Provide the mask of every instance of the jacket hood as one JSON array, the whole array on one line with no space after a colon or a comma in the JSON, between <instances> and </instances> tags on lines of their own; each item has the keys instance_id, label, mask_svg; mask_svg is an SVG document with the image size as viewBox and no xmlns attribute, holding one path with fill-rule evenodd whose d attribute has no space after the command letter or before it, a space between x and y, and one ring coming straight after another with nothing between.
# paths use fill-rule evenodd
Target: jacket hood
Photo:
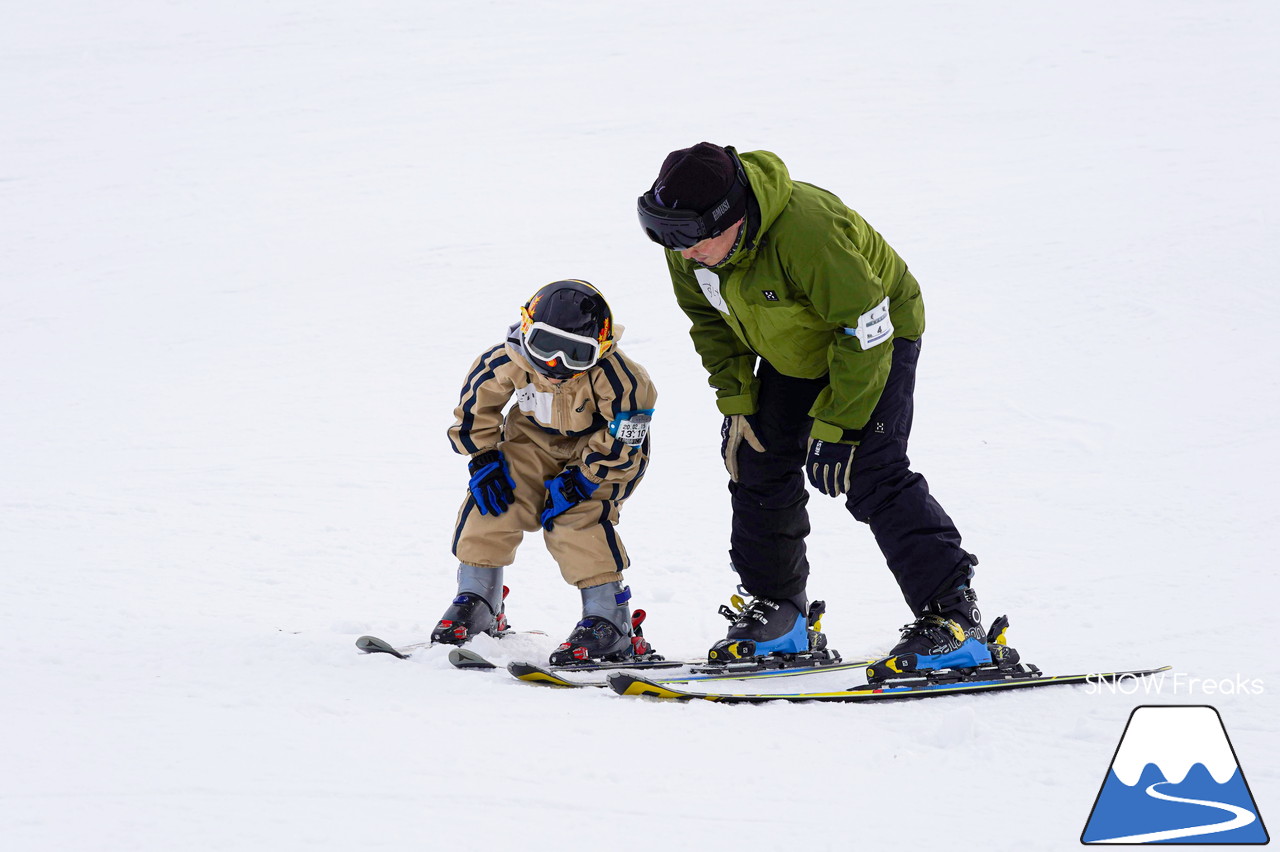
<instances>
[{"instance_id":1,"label":"jacket hood","mask_svg":"<svg viewBox=\"0 0 1280 852\"><path fill-rule=\"evenodd\" d=\"M778 156L768 151L751 151L739 155L759 208L761 220L753 240L758 244L760 235L764 234L782 212L791 198L793 183L786 166Z\"/></svg>"}]
</instances>

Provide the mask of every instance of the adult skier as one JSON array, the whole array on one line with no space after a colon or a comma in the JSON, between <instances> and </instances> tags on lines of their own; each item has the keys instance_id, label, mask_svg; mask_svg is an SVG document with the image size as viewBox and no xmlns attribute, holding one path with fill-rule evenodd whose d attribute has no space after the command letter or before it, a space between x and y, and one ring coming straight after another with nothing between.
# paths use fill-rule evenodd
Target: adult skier
<instances>
[{"instance_id":1,"label":"adult skier","mask_svg":"<svg viewBox=\"0 0 1280 852\"><path fill-rule=\"evenodd\" d=\"M823 495L843 498L853 518L868 524L915 618L887 657L870 667L871 680L936 670L977 667L1005 654L1002 644L989 647L971 583L977 559L961 547L961 535L907 458L917 363L926 322L920 287L902 259L864 219L828 190L792 179L781 158L768 151L745 152L704 142L668 154L653 185L637 202L644 233L664 247L677 302L692 322L691 335L723 414L721 452L729 474L732 511L730 560L750 601L711 650L711 657L808 652L810 640L805 538L810 530L805 479Z\"/></svg>"}]
</instances>

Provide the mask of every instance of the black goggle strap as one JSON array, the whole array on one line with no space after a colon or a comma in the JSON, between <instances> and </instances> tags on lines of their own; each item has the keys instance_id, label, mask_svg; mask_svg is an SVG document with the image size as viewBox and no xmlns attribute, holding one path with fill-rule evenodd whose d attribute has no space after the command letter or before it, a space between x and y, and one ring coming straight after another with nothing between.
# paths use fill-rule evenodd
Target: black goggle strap
<instances>
[{"instance_id":1,"label":"black goggle strap","mask_svg":"<svg viewBox=\"0 0 1280 852\"><path fill-rule=\"evenodd\" d=\"M735 207L737 202L744 194L749 183L741 161L732 149L726 149L734 162L736 179L724 197L703 214L696 214L686 210L674 210L660 205L655 194L656 180L650 190L640 197L638 207L643 226L654 241L674 249L687 248L706 238L716 236L724 230L725 225L720 225L719 219ZM668 244L669 236L677 236L688 245Z\"/></svg>"}]
</instances>

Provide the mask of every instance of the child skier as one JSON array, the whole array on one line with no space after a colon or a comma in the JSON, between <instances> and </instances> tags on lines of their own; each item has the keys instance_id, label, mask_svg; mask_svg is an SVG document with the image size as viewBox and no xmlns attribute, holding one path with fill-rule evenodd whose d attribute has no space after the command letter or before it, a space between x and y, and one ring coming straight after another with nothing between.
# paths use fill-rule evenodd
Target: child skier
<instances>
[{"instance_id":1,"label":"child skier","mask_svg":"<svg viewBox=\"0 0 1280 852\"><path fill-rule=\"evenodd\" d=\"M620 582L630 559L615 529L622 504L639 484L648 464L648 431L657 393L646 371L616 347L623 330L613 324L611 312L601 293L588 282L571 279L546 284L521 308L521 322L510 327L505 341L485 351L471 366L448 434L456 452L470 456L469 492L459 511L452 548L459 561L457 595L432 634L433 641L460 645L480 632L496 635L505 629L503 570L512 563L524 533L543 527L544 539L565 580L581 590L582 618L549 660L554 666L585 660L618 660L651 653L630 615L630 590ZM503 414L513 395L516 403Z\"/></svg>"}]
</instances>

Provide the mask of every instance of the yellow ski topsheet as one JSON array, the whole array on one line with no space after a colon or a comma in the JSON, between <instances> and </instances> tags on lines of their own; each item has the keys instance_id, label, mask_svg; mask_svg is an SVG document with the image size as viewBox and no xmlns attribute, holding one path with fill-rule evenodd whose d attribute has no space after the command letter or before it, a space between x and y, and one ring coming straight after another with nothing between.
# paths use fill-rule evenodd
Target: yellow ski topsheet
<instances>
[{"instance_id":1,"label":"yellow ski topsheet","mask_svg":"<svg viewBox=\"0 0 1280 852\"><path fill-rule=\"evenodd\" d=\"M769 701L823 701L850 702L916 698L959 693L971 693L1041 686L1113 681L1124 678L1138 678L1170 670L1170 665L1159 668L1116 672L987 680L956 683L901 687L886 686L874 687L869 685L833 691L759 693L725 692L707 692L677 688L623 672L614 672L609 675L610 686L621 695L687 700L697 699L727 703L759 703Z\"/></svg>"},{"instance_id":2,"label":"yellow ski topsheet","mask_svg":"<svg viewBox=\"0 0 1280 852\"><path fill-rule=\"evenodd\" d=\"M766 679L782 679L799 674L811 676L816 672L826 675L831 673L865 669L873 660L860 660L843 662L815 668L770 669L752 672L711 674L685 674L671 677L645 678L645 682L656 684L696 684L704 682L747 681ZM608 674L621 672L640 674L641 669L587 670L576 673L571 670L552 670L532 663L508 663L508 670L514 677L525 682L566 688L587 687L605 687L609 685L605 679ZM574 678L575 673L584 675L583 679Z\"/></svg>"}]
</instances>

